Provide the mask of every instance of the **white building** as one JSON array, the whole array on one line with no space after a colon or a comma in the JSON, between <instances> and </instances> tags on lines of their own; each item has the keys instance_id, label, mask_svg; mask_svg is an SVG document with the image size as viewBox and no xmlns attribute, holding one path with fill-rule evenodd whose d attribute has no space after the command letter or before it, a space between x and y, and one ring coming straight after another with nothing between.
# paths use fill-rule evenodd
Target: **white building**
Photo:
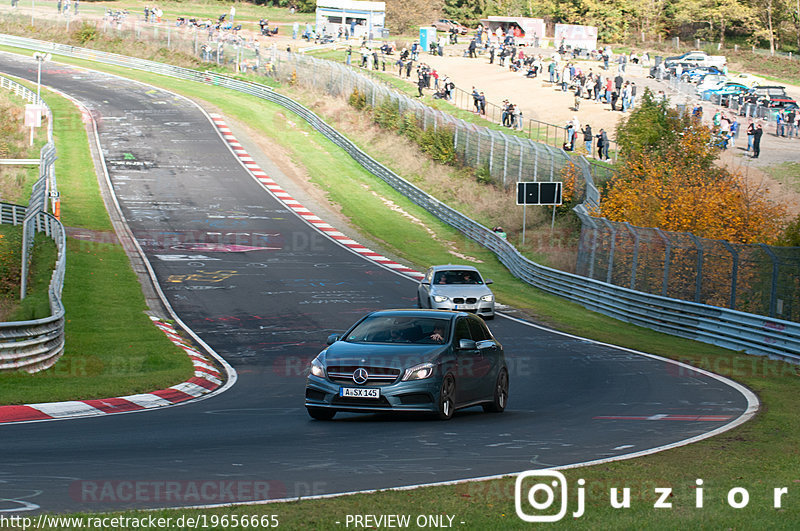
<instances>
[{"instance_id":1,"label":"white building","mask_svg":"<svg viewBox=\"0 0 800 531\"><path fill-rule=\"evenodd\" d=\"M385 2L350 0L317 0L316 17L317 34L325 34L338 35L340 27L347 30L350 37L363 38L377 38L382 36L385 22Z\"/></svg>"},{"instance_id":2,"label":"white building","mask_svg":"<svg viewBox=\"0 0 800 531\"><path fill-rule=\"evenodd\" d=\"M592 26L561 24L556 24L554 34L554 46L557 48L562 45L585 50L593 50L597 49L598 29Z\"/></svg>"}]
</instances>

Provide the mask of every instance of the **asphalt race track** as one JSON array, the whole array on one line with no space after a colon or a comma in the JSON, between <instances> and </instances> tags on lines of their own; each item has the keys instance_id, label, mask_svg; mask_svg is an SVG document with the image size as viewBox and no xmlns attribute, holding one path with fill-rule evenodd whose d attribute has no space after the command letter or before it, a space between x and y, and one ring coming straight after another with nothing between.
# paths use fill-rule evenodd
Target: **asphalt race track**
<instances>
[{"instance_id":1,"label":"asphalt race track","mask_svg":"<svg viewBox=\"0 0 800 531\"><path fill-rule=\"evenodd\" d=\"M146 253L167 299L181 319L236 369L240 379L230 390L209 400L144 413L0 426L0 511L105 511L134 507L177 506L314 495L474 478L608 458L680 442L734 422L748 407L746 396L723 381L661 360L555 333L501 316L488 324L506 349L511 375L509 407L503 415L484 414L478 409L462 411L449 423L416 417L338 415L334 422L311 421L303 406L305 366L332 332L341 331L368 310L415 305L415 281L364 259L321 235L270 195L230 152L206 114L187 100L136 82L47 62L41 81L83 102L97 121L101 145L115 192L128 223ZM36 81L36 62L28 57L0 54L0 72Z\"/></svg>"}]
</instances>

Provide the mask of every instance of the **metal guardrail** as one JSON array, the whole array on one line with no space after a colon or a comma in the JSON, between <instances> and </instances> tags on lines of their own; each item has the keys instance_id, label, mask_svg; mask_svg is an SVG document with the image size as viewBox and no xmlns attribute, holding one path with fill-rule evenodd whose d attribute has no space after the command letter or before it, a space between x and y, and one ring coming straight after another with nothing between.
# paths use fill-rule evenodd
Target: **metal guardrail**
<instances>
[{"instance_id":1,"label":"metal guardrail","mask_svg":"<svg viewBox=\"0 0 800 531\"><path fill-rule=\"evenodd\" d=\"M62 224L53 216L45 212L39 212L32 219L31 225L36 232L43 232L54 240L58 251L56 265L52 275L49 289L50 317L35 320L0 323L0 371L24 370L28 372L36 372L52 366L63 354L64 346L64 336L65 312L61 299L65 270L66 248L66 236ZM0 203L0 223L19 225L25 221L28 208L24 206Z\"/></svg>"},{"instance_id":2,"label":"metal guardrail","mask_svg":"<svg viewBox=\"0 0 800 531\"><path fill-rule=\"evenodd\" d=\"M64 318L65 312L61 299L66 263L66 235L62 224L46 211L48 190L55 190L54 163L56 159L56 149L53 141L52 114L49 108L33 91L7 78L0 76L0 87L12 91L29 102L43 104L48 120L48 143L40 150L40 157L36 162L39 166L39 178L33 187L28 207L0 202L0 223L23 226L22 261L20 296L25 298L31 253L36 232L42 232L54 240L57 248L57 260L52 274L48 292L51 316L35 320L0 323L0 371L24 370L28 372L36 372L52 366L64 352Z\"/></svg>"},{"instance_id":3,"label":"metal guardrail","mask_svg":"<svg viewBox=\"0 0 800 531\"><path fill-rule=\"evenodd\" d=\"M163 74L168 76L214 84L261 97L292 111L349 154L366 169L392 186L411 200L496 254L498 258L514 275L533 286L614 318L663 332L750 353L800 362L800 324L731 310L643 293L542 266L524 257L514 246L485 227L434 198L380 164L316 115L298 103L266 87L217 75L101 52L42 42L15 36L0 35L0 43L20 47L93 60Z\"/></svg>"}]
</instances>

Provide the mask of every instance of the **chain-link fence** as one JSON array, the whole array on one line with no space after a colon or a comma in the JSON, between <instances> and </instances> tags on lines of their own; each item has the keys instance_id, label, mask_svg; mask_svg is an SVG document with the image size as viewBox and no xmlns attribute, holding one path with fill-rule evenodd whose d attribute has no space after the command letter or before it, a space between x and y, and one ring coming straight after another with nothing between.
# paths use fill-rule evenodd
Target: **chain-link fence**
<instances>
[{"instance_id":1,"label":"chain-link fence","mask_svg":"<svg viewBox=\"0 0 800 531\"><path fill-rule=\"evenodd\" d=\"M531 140L467 122L425 105L418 100L398 93L377 81L371 79L344 65L293 53L278 51L272 48L269 58L271 63L270 74L282 80L292 79L299 83L335 97L348 97L357 90L365 99L366 104L372 108L388 105L402 114L414 116L423 131L447 130L452 134L455 151L463 165L481 169L497 184L506 188L514 186L517 181L546 180L561 180L565 168L573 164L580 169L580 175L588 186L586 197L594 204L599 198L588 163L583 157L571 156L561 149Z\"/></svg>"},{"instance_id":2,"label":"chain-link fence","mask_svg":"<svg viewBox=\"0 0 800 531\"><path fill-rule=\"evenodd\" d=\"M645 228L588 216L585 210L578 209L582 224L578 253L577 274L639 291L793 321L800 321L800 247L778 247L761 244L739 244L701 238L692 234L665 231L655 228Z\"/></svg>"}]
</instances>

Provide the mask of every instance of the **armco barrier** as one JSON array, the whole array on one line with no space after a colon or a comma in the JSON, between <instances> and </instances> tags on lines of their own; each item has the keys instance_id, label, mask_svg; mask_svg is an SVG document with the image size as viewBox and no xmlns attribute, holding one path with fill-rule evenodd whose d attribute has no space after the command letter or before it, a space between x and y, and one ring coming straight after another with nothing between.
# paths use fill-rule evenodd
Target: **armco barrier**
<instances>
[{"instance_id":1,"label":"armco barrier","mask_svg":"<svg viewBox=\"0 0 800 531\"><path fill-rule=\"evenodd\" d=\"M57 258L48 291L51 316L37 320L0 323L0 371L24 370L28 372L36 372L52 366L64 352L64 309L61 299L65 269L66 251L65 231L61 223L46 211L48 192L55 192L54 164L56 155L52 132L52 115L49 108L29 89L7 78L0 76L0 87L11 91L30 102L44 105L45 113L48 117L48 143L41 149L39 163L39 180L34 184L28 207L0 202L0 223L23 226L21 285L21 298L25 297L30 256L36 232L43 232L54 240L57 248Z\"/></svg>"},{"instance_id":2,"label":"armco barrier","mask_svg":"<svg viewBox=\"0 0 800 531\"><path fill-rule=\"evenodd\" d=\"M517 277L536 287L580 304L589 309L629 322L663 332L750 353L800 362L800 324L699 304L647 294L541 266L522 256L515 247L485 227L435 199L380 164L308 109L267 87L226 77L123 56L0 34L0 44L93 60L205 83L210 83L263 98L291 110L348 153L366 169L392 186L413 201L480 244L493 251L504 265Z\"/></svg>"},{"instance_id":3,"label":"armco barrier","mask_svg":"<svg viewBox=\"0 0 800 531\"><path fill-rule=\"evenodd\" d=\"M32 219L31 226L37 232L43 232L54 240L58 251L56 265L51 278L49 289L50 317L35 320L0 323L0 371L19 370L34 372L45 369L53 365L64 352L64 309L61 299L65 268L66 240L64 228L56 218L46 212L40 212ZM23 206L4 203L0 203L0 222L17 225L24 221L27 208Z\"/></svg>"}]
</instances>

